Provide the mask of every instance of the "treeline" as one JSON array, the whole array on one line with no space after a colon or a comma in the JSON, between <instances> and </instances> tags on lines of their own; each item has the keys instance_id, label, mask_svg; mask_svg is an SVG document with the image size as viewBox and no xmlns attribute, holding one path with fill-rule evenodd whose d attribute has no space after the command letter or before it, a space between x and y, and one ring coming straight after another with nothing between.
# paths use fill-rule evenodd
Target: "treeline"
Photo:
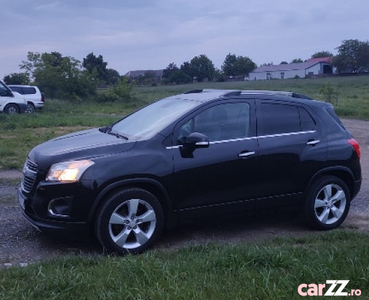
<instances>
[{"instance_id":1,"label":"treeline","mask_svg":"<svg viewBox=\"0 0 369 300\"><path fill-rule=\"evenodd\" d=\"M91 98L101 101L115 101L121 99L129 99L134 83L145 84L156 84L157 80L152 72L145 73L131 81L120 74L116 70L107 68L107 64L101 55L95 56L92 52L81 61L69 56L62 56L60 52L42 53L28 52L27 59L20 64L21 73L14 73L3 77L6 84L32 84L36 85L51 98L79 100ZM202 54L178 66L172 62L163 70L162 84L187 83L195 81L201 82L205 80L214 81L223 81L226 77L233 76L245 77L258 66L249 57L232 54L227 55L220 69L216 69L213 63L206 55ZM352 73L369 72L369 41L364 42L357 40L345 40L337 49L338 53L335 57L330 51L323 51L313 54L310 58L332 57L332 63L338 73ZM97 93L97 87L107 87L104 93ZM291 61L291 63L304 62L300 57ZM282 60L281 64L287 62Z\"/></svg>"}]
</instances>

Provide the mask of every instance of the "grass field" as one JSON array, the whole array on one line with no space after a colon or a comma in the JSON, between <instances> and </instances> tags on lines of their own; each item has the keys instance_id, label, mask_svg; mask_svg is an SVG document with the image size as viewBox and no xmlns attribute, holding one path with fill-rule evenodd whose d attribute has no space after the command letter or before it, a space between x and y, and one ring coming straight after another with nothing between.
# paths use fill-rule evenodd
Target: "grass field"
<instances>
[{"instance_id":1,"label":"grass field","mask_svg":"<svg viewBox=\"0 0 369 300\"><path fill-rule=\"evenodd\" d=\"M300 238L276 238L269 242L260 244L195 245L175 250L154 250L138 256L115 257L103 256L84 257L76 256L39 263L24 268L16 267L0 271L0 299L6 300L23 299L89 299L216 299L300 299L297 289L300 284L325 284L327 280L351 280L343 291L360 290L362 299L368 299L369 285L369 252L368 248L369 236L346 229L341 229L322 234L314 234ZM324 299L346 299L339 297L324 297ZM324 293L328 290L329 284L327 284Z\"/></svg>"},{"instance_id":2,"label":"grass field","mask_svg":"<svg viewBox=\"0 0 369 300\"><path fill-rule=\"evenodd\" d=\"M46 105L43 111L32 114L11 116L0 114L0 170L11 169L21 169L28 152L36 145L51 138L82 129L106 125L110 124L130 112L146 104L164 97L195 89L211 88L224 89L259 89L282 90L297 92L305 94L317 99L324 100L325 95L318 92L329 87L331 92L339 100L335 104L337 113L341 116L346 117L364 119L369 119L369 77L348 77L317 79L302 79L259 81L230 82L218 83L213 82L182 85L147 87L135 87L132 98L129 102L99 103L87 101L75 102L64 100L47 99Z\"/></svg>"}]
</instances>

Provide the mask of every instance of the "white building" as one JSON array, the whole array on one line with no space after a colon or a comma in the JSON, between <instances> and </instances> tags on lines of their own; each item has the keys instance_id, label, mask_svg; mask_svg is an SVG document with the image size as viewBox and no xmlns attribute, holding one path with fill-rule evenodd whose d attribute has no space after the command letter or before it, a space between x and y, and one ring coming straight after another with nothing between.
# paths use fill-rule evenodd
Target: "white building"
<instances>
[{"instance_id":1,"label":"white building","mask_svg":"<svg viewBox=\"0 0 369 300\"><path fill-rule=\"evenodd\" d=\"M263 80L278 79L301 78L305 78L310 76L326 74L332 74L331 57L326 58L321 58L311 59L305 62L301 63L297 63L274 65L268 65L262 66L250 72L249 77L250 80Z\"/></svg>"}]
</instances>

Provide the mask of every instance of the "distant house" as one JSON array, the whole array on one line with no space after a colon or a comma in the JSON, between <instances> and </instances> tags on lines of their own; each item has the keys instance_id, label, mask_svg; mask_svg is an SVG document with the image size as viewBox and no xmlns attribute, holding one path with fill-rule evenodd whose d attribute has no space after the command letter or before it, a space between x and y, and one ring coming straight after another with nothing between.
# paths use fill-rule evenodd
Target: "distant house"
<instances>
[{"instance_id":1,"label":"distant house","mask_svg":"<svg viewBox=\"0 0 369 300\"><path fill-rule=\"evenodd\" d=\"M163 76L163 70L134 70L136 71L131 71L127 72L124 76L129 78L130 79L137 79L141 77L149 76L150 77L154 77L155 81L161 81Z\"/></svg>"},{"instance_id":2,"label":"distant house","mask_svg":"<svg viewBox=\"0 0 369 300\"><path fill-rule=\"evenodd\" d=\"M262 66L250 72L249 77L250 80L259 80L282 79L286 79L300 77L298 78L303 78L325 74L332 74L332 57L325 57L323 58L314 58L302 63L297 63L274 65L268 65Z\"/></svg>"}]
</instances>

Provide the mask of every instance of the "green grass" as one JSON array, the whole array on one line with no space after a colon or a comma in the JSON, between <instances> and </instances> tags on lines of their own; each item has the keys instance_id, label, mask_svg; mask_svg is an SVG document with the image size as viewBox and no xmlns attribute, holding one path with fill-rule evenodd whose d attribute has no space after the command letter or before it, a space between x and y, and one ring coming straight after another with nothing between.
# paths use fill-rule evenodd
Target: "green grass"
<instances>
[{"instance_id":1,"label":"green grass","mask_svg":"<svg viewBox=\"0 0 369 300\"><path fill-rule=\"evenodd\" d=\"M195 245L175 250L162 250L150 251L140 256L113 257L95 256L89 257L73 256L30 265L25 268L15 267L0 271L0 299L6 299L162 299L300 299L296 288L303 283L324 283L328 280L336 280L345 279L350 280L347 289L361 289L363 298L368 298L369 284L369 250L367 246L369 242L369 236L345 229L341 229L321 234L314 234L300 238L277 238L269 242L260 244L221 244Z\"/></svg>"},{"instance_id":2,"label":"green grass","mask_svg":"<svg viewBox=\"0 0 369 300\"><path fill-rule=\"evenodd\" d=\"M47 99L46 105L43 111L30 114L11 116L0 114L0 170L13 169L21 169L28 153L34 146L47 140L67 133L83 129L108 125L118 120L123 116L150 102L172 95L195 89L211 88L224 89L259 89L282 90L297 92L308 95L313 98L323 100L325 96L318 92L328 85L332 87L338 98L338 102L336 106L336 112L341 116L350 118L369 119L369 77L344 77L316 79L300 79L257 81L227 82L219 83L209 82L184 85L174 85L150 87L136 87L133 92L133 97L129 102L99 103L87 101L76 102Z\"/></svg>"}]
</instances>

